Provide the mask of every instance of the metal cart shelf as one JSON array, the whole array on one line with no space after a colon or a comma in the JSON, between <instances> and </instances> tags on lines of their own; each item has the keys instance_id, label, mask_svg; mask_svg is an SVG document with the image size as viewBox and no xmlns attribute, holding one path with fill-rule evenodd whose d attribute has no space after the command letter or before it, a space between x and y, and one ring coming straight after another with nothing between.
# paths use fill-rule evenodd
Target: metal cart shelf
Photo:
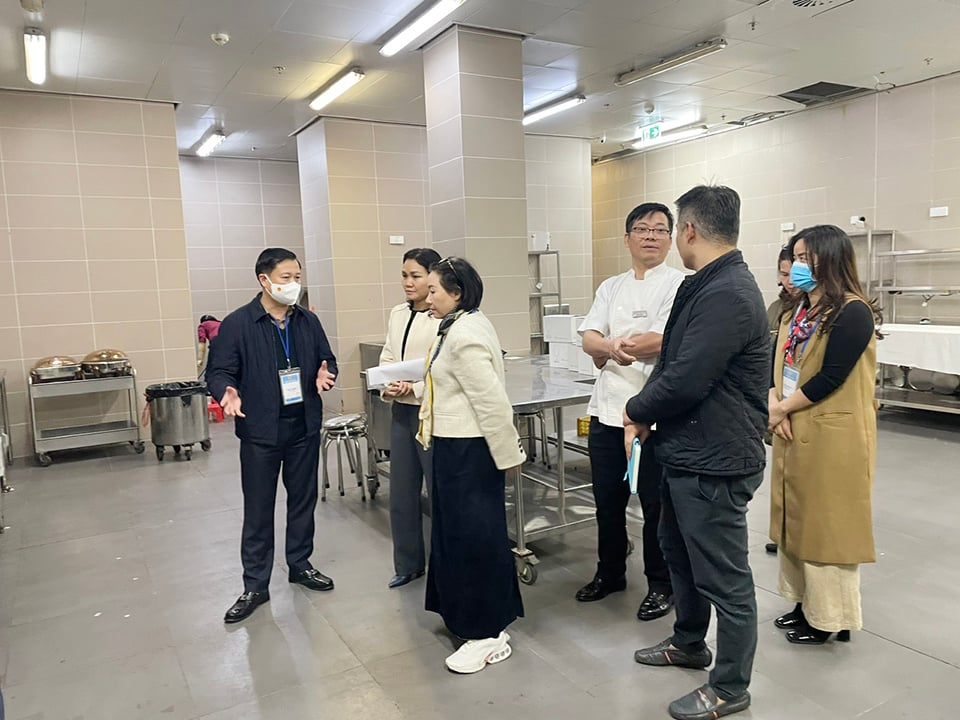
<instances>
[{"instance_id":1,"label":"metal cart shelf","mask_svg":"<svg viewBox=\"0 0 960 720\"><path fill-rule=\"evenodd\" d=\"M30 404L30 410L35 452L39 463L45 467L52 463L50 452L129 442L138 454L144 452L145 447L140 433L135 373L127 376L81 380L35 383L31 377L28 385ZM50 429L38 429L36 401L41 399L94 394L107 392L128 392L128 417L122 420Z\"/></svg>"}]
</instances>

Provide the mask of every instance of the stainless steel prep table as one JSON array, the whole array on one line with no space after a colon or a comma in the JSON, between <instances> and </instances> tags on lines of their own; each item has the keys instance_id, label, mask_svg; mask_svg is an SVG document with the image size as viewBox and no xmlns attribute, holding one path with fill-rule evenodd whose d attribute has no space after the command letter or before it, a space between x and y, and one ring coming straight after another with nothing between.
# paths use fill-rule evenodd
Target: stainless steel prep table
<instances>
[{"instance_id":1,"label":"stainless steel prep table","mask_svg":"<svg viewBox=\"0 0 960 720\"><path fill-rule=\"evenodd\" d=\"M515 520L511 535L516 543L514 552L521 581L527 584L535 583L537 558L526 544L532 540L555 535L593 524L595 520L595 509L591 496L585 493L569 494L588 486L567 487L564 448L568 446L560 440L564 435L563 408L586 403L590 399L595 378L562 368L549 367L548 355L505 359L505 386L515 414L515 422L524 414L553 410L556 437L553 442L558 448L555 474L532 462L510 472L513 490L507 497L507 510L512 510ZM528 518L528 504L535 509L535 513Z\"/></svg>"}]
</instances>

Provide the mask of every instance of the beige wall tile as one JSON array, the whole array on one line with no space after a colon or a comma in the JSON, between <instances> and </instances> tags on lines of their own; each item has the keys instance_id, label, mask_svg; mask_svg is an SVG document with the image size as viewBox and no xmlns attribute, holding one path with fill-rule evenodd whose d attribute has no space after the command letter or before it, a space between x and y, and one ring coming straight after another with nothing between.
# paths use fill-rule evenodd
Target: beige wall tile
<instances>
[{"instance_id":1,"label":"beige wall tile","mask_svg":"<svg viewBox=\"0 0 960 720\"><path fill-rule=\"evenodd\" d=\"M94 333L95 339L94 343L97 348L115 348L120 349L127 353L138 353L146 351L158 351L162 349L161 321L153 318L145 318L135 322L118 322L98 323L95 327ZM135 364L139 373L143 370Z\"/></svg>"},{"instance_id":2,"label":"beige wall tile","mask_svg":"<svg viewBox=\"0 0 960 720\"><path fill-rule=\"evenodd\" d=\"M62 164L31 162L4 162L3 167L5 186L9 194L18 195L40 195L47 196L70 195L75 196L79 194L77 176L73 168Z\"/></svg>"},{"instance_id":3,"label":"beige wall tile","mask_svg":"<svg viewBox=\"0 0 960 720\"><path fill-rule=\"evenodd\" d=\"M0 127L65 130L72 131L73 127L70 109L70 98L65 96L28 93L0 92Z\"/></svg>"},{"instance_id":4,"label":"beige wall tile","mask_svg":"<svg viewBox=\"0 0 960 720\"><path fill-rule=\"evenodd\" d=\"M194 319L198 321L200 316L204 314L213 314L222 320L225 315L234 308L228 307L226 292L225 290L208 291L200 291L194 290L191 294ZM180 291L160 291L161 295L161 309L163 305L164 292L173 292L179 294Z\"/></svg>"},{"instance_id":5,"label":"beige wall tile","mask_svg":"<svg viewBox=\"0 0 960 720\"><path fill-rule=\"evenodd\" d=\"M148 136L143 139L143 143L145 148L147 165L151 167L179 168L178 150L175 138L155 137Z\"/></svg>"},{"instance_id":6,"label":"beige wall tile","mask_svg":"<svg viewBox=\"0 0 960 720\"><path fill-rule=\"evenodd\" d=\"M142 166L146 164L144 139L142 136L84 132L75 132L77 160L82 164L113 165L127 165Z\"/></svg>"},{"instance_id":7,"label":"beige wall tile","mask_svg":"<svg viewBox=\"0 0 960 720\"><path fill-rule=\"evenodd\" d=\"M0 294L0 327L16 329L19 325L17 305L17 296L11 292L5 294ZM12 288L8 286L4 290L12 291Z\"/></svg>"},{"instance_id":8,"label":"beige wall tile","mask_svg":"<svg viewBox=\"0 0 960 720\"><path fill-rule=\"evenodd\" d=\"M221 291L225 290L224 270L202 269L189 269L189 284L191 291Z\"/></svg>"},{"instance_id":9,"label":"beige wall tile","mask_svg":"<svg viewBox=\"0 0 960 720\"><path fill-rule=\"evenodd\" d=\"M402 234L407 231L416 232L424 232L425 215L423 206L395 205L389 205L381 203L379 207L379 226L381 234Z\"/></svg>"},{"instance_id":10,"label":"beige wall tile","mask_svg":"<svg viewBox=\"0 0 960 720\"><path fill-rule=\"evenodd\" d=\"M228 268L240 268L252 271L255 266L257 258L262 251L262 248L233 248L230 252L225 254L224 266Z\"/></svg>"},{"instance_id":11,"label":"beige wall tile","mask_svg":"<svg viewBox=\"0 0 960 720\"><path fill-rule=\"evenodd\" d=\"M427 185L424 181L418 180L377 179L375 189L377 202L395 205L414 205L422 208L426 202Z\"/></svg>"},{"instance_id":12,"label":"beige wall tile","mask_svg":"<svg viewBox=\"0 0 960 720\"><path fill-rule=\"evenodd\" d=\"M0 296L0 360L19 360L22 356L22 351L20 337L20 331L18 327L3 327L4 319L7 305L6 296Z\"/></svg>"},{"instance_id":13,"label":"beige wall tile","mask_svg":"<svg viewBox=\"0 0 960 720\"><path fill-rule=\"evenodd\" d=\"M3 149L3 159L7 162L14 161L52 163L67 163L72 164L76 162L76 153L73 133L69 131L16 128L0 128L0 145Z\"/></svg>"},{"instance_id":14,"label":"beige wall tile","mask_svg":"<svg viewBox=\"0 0 960 720\"><path fill-rule=\"evenodd\" d=\"M152 259L155 255L155 247L154 234L150 229L109 229L105 228L95 229L90 228L84 231L87 256L91 261L98 260L125 260Z\"/></svg>"},{"instance_id":15,"label":"beige wall tile","mask_svg":"<svg viewBox=\"0 0 960 720\"><path fill-rule=\"evenodd\" d=\"M92 292L93 316L96 323L110 322L133 321L141 319L159 317L160 313L158 291L150 291L124 292Z\"/></svg>"},{"instance_id":16,"label":"beige wall tile","mask_svg":"<svg viewBox=\"0 0 960 720\"><path fill-rule=\"evenodd\" d=\"M256 247L261 248L266 247L264 228L261 226L235 226L225 225L221 228L222 232L222 245L225 247ZM221 241L219 238L213 237L210 244L219 245Z\"/></svg>"},{"instance_id":17,"label":"beige wall tile","mask_svg":"<svg viewBox=\"0 0 960 720\"><path fill-rule=\"evenodd\" d=\"M10 228L73 228L82 227L80 199L75 197L62 197L49 198L38 196L10 196L6 198Z\"/></svg>"},{"instance_id":18,"label":"beige wall tile","mask_svg":"<svg viewBox=\"0 0 960 720\"><path fill-rule=\"evenodd\" d=\"M89 98L73 97L71 101L73 116L74 128L79 131L87 131L105 133L128 134L139 136L144 134L141 112L141 102L115 101L98 98Z\"/></svg>"},{"instance_id":19,"label":"beige wall tile","mask_svg":"<svg viewBox=\"0 0 960 720\"><path fill-rule=\"evenodd\" d=\"M179 172L173 168L149 168L149 180L150 196L156 198L166 198L181 201L181 192Z\"/></svg>"},{"instance_id":20,"label":"beige wall tile","mask_svg":"<svg viewBox=\"0 0 960 720\"><path fill-rule=\"evenodd\" d=\"M468 197L504 198L523 198L527 196L525 164L522 158L499 159L467 157L463 159L464 165L464 194Z\"/></svg>"},{"instance_id":21,"label":"beige wall tile","mask_svg":"<svg viewBox=\"0 0 960 720\"><path fill-rule=\"evenodd\" d=\"M523 82L518 79L507 79L482 75L460 74L461 111L463 115L515 119L521 118L523 114Z\"/></svg>"},{"instance_id":22,"label":"beige wall tile","mask_svg":"<svg viewBox=\"0 0 960 720\"><path fill-rule=\"evenodd\" d=\"M329 179L329 202L334 203L369 204L375 204L377 200L377 181L373 178L359 178L338 177Z\"/></svg>"},{"instance_id":23,"label":"beige wall tile","mask_svg":"<svg viewBox=\"0 0 960 720\"><path fill-rule=\"evenodd\" d=\"M440 125L457 118L461 112L461 104L460 81L461 77L457 72L448 76L442 81L431 87L425 98L426 122L428 131ZM427 148L430 154L430 150L428 141Z\"/></svg>"},{"instance_id":24,"label":"beige wall tile","mask_svg":"<svg viewBox=\"0 0 960 720\"><path fill-rule=\"evenodd\" d=\"M466 235L481 237L501 237L526 236L526 205L523 199L491 199L467 198L465 202Z\"/></svg>"},{"instance_id":25,"label":"beige wall tile","mask_svg":"<svg viewBox=\"0 0 960 720\"><path fill-rule=\"evenodd\" d=\"M458 71L459 34L455 27L451 27L427 43L423 50L424 80L424 87L429 90L437 83L442 81Z\"/></svg>"},{"instance_id":26,"label":"beige wall tile","mask_svg":"<svg viewBox=\"0 0 960 720\"><path fill-rule=\"evenodd\" d=\"M185 176L181 176L181 196L185 203L217 203L219 199L218 186L217 182L203 182L190 180ZM172 168L152 168L150 172L169 172Z\"/></svg>"},{"instance_id":27,"label":"beige wall tile","mask_svg":"<svg viewBox=\"0 0 960 720\"><path fill-rule=\"evenodd\" d=\"M152 217L153 226L157 228L168 229L181 229L184 227L183 210L182 202L178 199L157 199L155 198L150 201L150 209Z\"/></svg>"},{"instance_id":28,"label":"beige wall tile","mask_svg":"<svg viewBox=\"0 0 960 720\"><path fill-rule=\"evenodd\" d=\"M80 165L78 169L82 194L88 197L130 197L145 198L149 197L147 168L143 167L118 167L102 165Z\"/></svg>"},{"instance_id":29,"label":"beige wall tile","mask_svg":"<svg viewBox=\"0 0 960 720\"><path fill-rule=\"evenodd\" d=\"M194 349L196 342L196 327L191 317L177 319L165 320L162 321L163 340L163 346L167 352L173 348L177 349L182 348L187 348Z\"/></svg>"},{"instance_id":30,"label":"beige wall tile","mask_svg":"<svg viewBox=\"0 0 960 720\"><path fill-rule=\"evenodd\" d=\"M167 376L174 380L196 380L196 357L194 348L183 348L181 349L166 350L164 353L164 360Z\"/></svg>"},{"instance_id":31,"label":"beige wall tile","mask_svg":"<svg viewBox=\"0 0 960 720\"><path fill-rule=\"evenodd\" d=\"M332 255L337 258L353 258L376 259L380 258L379 247L379 234L375 231L359 232L333 231L331 238Z\"/></svg>"},{"instance_id":32,"label":"beige wall tile","mask_svg":"<svg viewBox=\"0 0 960 720\"><path fill-rule=\"evenodd\" d=\"M221 204L238 204L255 205L259 206L262 202L260 183L240 182L223 182L218 187L218 199Z\"/></svg>"},{"instance_id":33,"label":"beige wall tile","mask_svg":"<svg viewBox=\"0 0 960 720\"><path fill-rule=\"evenodd\" d=\"M219 247L212 247L210 248L192 248L188 249L187 254L188 264L191 270L219 270L225 267L224 250Z\"/></svg>"},{"instance_id":34,"label":"beige wall tile","mask_svg":"<svg viewBox=\"0 0 960 720\"><path fill-rule=\"evenodd\" d=\"M300 206L301 202L301 198L298 186L292 185L270 184L265 184L260 187L264 205L278 204L283 205L295 205Z\"/></svg>"},{"instance_id":35,"label":"beige wall tile","mask_svg":"<svg viewBox=\"0 0 960 720\"><path fill-rule=\"evenodd\" d=\"M520 80L522 77L521 39L516 36L510 36L487 33L464 28L459 35L459 68L461 73L467 73Z\"/></svg>"},{"instance_id":36,"label":"beige wall tile","mask_svg":"<svg viewBox=\"0 0 960 720\"><path fill-rule=\"evenodd\" d=\"M338 286L335 291L336 295L336 306L339 313L361 310L378 309L384 307L384 300L381 283L372 284L366 284L352 283ZM350 328L352 334L363 331L362 327L345 326Z\"/></svg>"},{"instance_id":37,"label":"beige wall tile","mask_svg":"<svg viewBox=\"0 0 960 720\"><path fill-rule=\"evenodd\" d=\"M237 225L260 226L264 225L264 208L259 204L254 205L240 204L221 204L219 212L221 220L224 224Z\"/></svg>"},{"instance_id":38,"label":"beige wall tile","mask_svg":"<svg viewBox=\"0 0 960 720\"><path fill-rule=\"evenodd\" d=\"M376 162L377 177L383 179L389 178L396 179L415 179L424 180L426 176L426 167L421 156L407 153L376 153Z\"/></svg>"},{"instance_id":39,"label":"beige wall tile","mask_svg":"<svg viewBox=\"0 0 960 720\"><path fill-rule=\"evenodd\" d=\"M157 259L185 259L186 255L185 232L181 229L157 229L153 231Z\"/></svg>"},{"instance_id":40,"label":"beige wall tile","mask_svg":"<svg viewBox=\"0 0 960 720\"><path fill-rule=\"evenodd\" d=\"M464 160L461 156L429 168L429 202L434 205L463 198L466 180L464 173Z\"/></svg>"},{"instance_id":41,"label":"beige wall tile","mask_svg":"<svg viewBox=\"0 0 960 720\"><path fill-rule=\"evenodd\" d=\"M191 294L183 290L159 290L161 319L192 318L193 316L192 301Z\"/></svg>"},{"instance_id":42,"label":"beige wall tile","mask_svg":"<svg viewBox=\"0 0 960 720\"><path fill-rule=\"evenodd\" d=\"M143 131L145 135L161 136L169 138L176 138L176 132L174 116L175 111L174 106L169 104L144 102L141 106L143 126Z\"/></svg>"},{"instance_id":43,"label":"beige wall tile","mask_svg":"<svg viewBox=\"0 0 960 720\"><path fill-rule=\"evenodd\" d=\"M373 151L361 151L334 149L327 152L328 173L330 177L366 177L371 178L376 177L374 155Z\"/></svg>"},{"instance_id":44,"label":"beige wall tile","mask_svg":"<svg viewBox=\"0 0 960 720\"><path fill-rule=\"evenodd\" d=\"M87 293L57 293L55 294L27 295L21 294L17 300L19 311L21 327L32 325L69 325L91 322L90 297Z\"/></svg>"},{"instance_id":45,"label":"beige wall tile","mask_svg":"<svg viewBox=\"0 0 960 720\"><path fill-rule=\"evenodd\" d=\"M159 290L170 289L189 289L187 269L187 262L184 260L158 260Z\"/></svg>"},{"instance_id":46,"label":"beige wall tile","mask_svg":"<svg viewBox=\"0 0 960 720\"><path fill-rule=\"evenodd\" d=\"M466 217L465 202L462 198L446 202L432 204L431 209L431 227L435 245L444 240L456 240L464 238L466 231Z\"/></svg>"},{"instance_id":47,"label":"beige wall tile","mask_svg":"<svg viewBox=\"0 0 960 720\"><path fill-rule=\"evenodd\" d=\"M299 186L300 182L299 169L297 162L267 161L260 161L260 167L261 181L265 184L281 184Z\"/></svg>"},{"instance_id":48,"label":"beige wall tile","mask_svg":"<svg viewBox=\"0 0 960 720\"><path fill-rule=\"evenodd\" d=\"M232 218L224 217L222 224L220 209L217 203L202 203L198 202L184 201L182 204L182 209L184 220L184 224L189 227L199 226L210 227L210 226L217 227L228 224L233 225L238 224Z\"/></svg>"},{"instance_id":49,"label":"beige wall tile","mask_svg":"<svg viewBox=\"0 0 960 720\"><path fill-rule=\"evenodd\" d=\"M505 158L517 159L524 157L524 138L520 121L495 118L481 118L465 116L462 118L463 132L463 156L468 157Z\"/></svg>"},{"instance_id":50,"label":"beige wall tile","mask_svg":"<svg viewBox=\"0 0 960 720\"><path fill-rule=\"evenodd\" d=\"M91 228L149 228L153 226L153 220L151 216L150 201L142 198L106 198L86 197L82 199L83 211L83 218L85 226Z\"/></svg>"},{"instance_id":51,"label":"beige wall tile","mask_svg":"<svg viewBox=\"0 0 960 720\"><path fill-rule=\"evenodd\" d=\"M232 183L236 182L247 183L261 183L260 166L257 161L229 158L211 158L216 169L216 178L219 183Z\"/></svg>"},{"instance_id":52,"label":"beige wall tile","mask_svg":"<svg viewBox=\"0 0 960 720\"><path fill-rule=\"evenodd\" d=\"M19 229L11 231L10 240L13 261L85 260L84 236L83 231L78 229Z\"/></svg>"},{"instance_id":53,"label":"beige wall tile","mask_svg":"<svg viewBox=\"0 0 960 720\"><path fill-rule=\"evenodd\" d=\"M83 292L89 289L87 273L87 264L79 261L48 261L44 262L21 262L17 264L15 285L17 294L27 294L69 292Z\"/></svg>"},{"instance_id":54,"label":"beige wall tile","mask_svg":"<svg viewBox=\"0 0 960 720\"><path fill-rule=\"evenodd\" d=\"M298 205L264 205L262 210L264 224L269 227L285 226L294 227L299 227L302 223L302 208Z\"/></svg>"},{"instance_id":55,"label":"beige wall tile","mask_svg":"<svg viewBox=\"0 0 960 720\"><path fill-rule=\"evenodd\" d=\"M146 288L157 287L157 269L155 260L102 260L88 265L89 269L91 289L95 291L142 291Z\"/></svg>"},{"instance_id":56,"label":"beige wall tile","mask_svg":"<svg viewBox=\"0 0 960 720\"><path fill-rule=\"evenodd\" d=\"M327 149L374 150L374 142L373 123L324 119L326 145Z\"/></svg>"},{"instance_id":57,"label":"beige wall tile","mask_svg":"<svg viewBox=\"0 0 960 720\"><path fill-rule=\"evenodd\" d=\"M224 288L228 290L249 290L255 293L258 289L258 284L254 273L255 267L255 263L251 263L244 267L227 268L222 271Z\"/></svg>"},{"instance_id":58,"label":"beige wall tile","mask_svg":"<svg viewBox=\"0 0 960 720\"><path fill-rule=\"evenodd\" d=\"M370 231L377 232L379 228L377 215L369 207L361 205L332 204L330 210L331 226L334 232L355 232Z\"/></svg>"},{"instance_id":59,"label":"beige wall tile","mask_svg":"<svg viewBox=\"0 0 960 720\"><path fill-rule=\"evenodd\" d=\"M421 127L394 125L375 123L373 126L375 150L379 152L415 152L423 155L426 151L426 142L425 129Z\"/></svg>"},{"instance_id":60,"label":"beige wall tile","mask_svg":"<svg viewBox=\"0 0 960 720\"><path fill-rule=\"evenodd\" d=\"M58 354L64 354L81 360L85 355L95 349L93 324L70 325L23 326L21 330L23 353L24 358L40 358Z\"/></svg>"}]
</instances>

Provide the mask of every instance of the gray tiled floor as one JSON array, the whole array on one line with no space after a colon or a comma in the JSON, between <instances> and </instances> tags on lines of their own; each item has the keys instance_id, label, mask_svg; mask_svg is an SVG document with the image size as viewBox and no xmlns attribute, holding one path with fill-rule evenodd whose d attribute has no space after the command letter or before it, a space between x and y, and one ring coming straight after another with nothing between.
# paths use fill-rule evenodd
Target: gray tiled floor
<instances>
[{"instance_id":1,"label":"gray tiled floor","mask_svg":"<svg viewBox=\"0 0 960 720\"><path fill-rule=\"evenodd\" d=\"M514 655L508 662L467 678L446 673L442 661L453 645L436 617L422 610L423 582L392 592L384 586L391 573L386 491L364 505L354 489L319 506L316 565L336 579L336 591L317 595L287 583L280 553L269 603L241 626L224 627L221 616L240 590L238 540L241 515L236 444L227 425L214 426L214 450L188 462L157 462L151 453L137 457L125 448L69 455L45 470L16 463L9 477L17 492L6 497L8 532L0 537L0 675L10 720L193 720L292 720L320 718L644 718L666 717L666 703L705 681L703 672L642 668L632 662L632 651L668 635L670 619L640 625L633 616L644 590L638 554L633 557L629 591L588 606L575 603L572 593L593 574L594 532L585 530L538 544L540 580L523 591L528 616L512 627ZM771 621L788 606L776 594L776 559L764 553L767 495L763 488L750 513L752 559L758 590L760 637L753 684L754 706L740 717L758 720L956 718L955 688L960 684L960 624L955 617L960 594L960 535L955 531L960 510L960 419L886 412L882 419L875 503L878 564L863 569L865 629L851 643L812 648L789 647Z\"/></svg>"}]
</instances>

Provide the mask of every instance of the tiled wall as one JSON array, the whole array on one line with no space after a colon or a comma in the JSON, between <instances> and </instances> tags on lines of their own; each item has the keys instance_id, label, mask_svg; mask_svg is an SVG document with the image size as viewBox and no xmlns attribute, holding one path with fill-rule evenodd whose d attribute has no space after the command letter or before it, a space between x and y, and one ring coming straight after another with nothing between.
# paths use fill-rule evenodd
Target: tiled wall
<instances>
[{"instance_id":1,"label":"tiled wall","mask_svg":"<svg viewBox=\"0 0 960 720\"><path fill-rule=\"evenodd\" d=\"M194 333L185 246L173 109L170 105L0 91L0 364L6 371L16 455L33 452L28 430L27 374L38 358L61 353L79 358L96 349L112 346L127 351L136 367L141 388L154 381L195 377ZM60 426L99 421L120 411L122 398L107 395L48 401L38 419L42 426Z\"/></svg>"},{"instance_id":2,"label":"tiled wall","mask_svg":"<svg viewBox=\"0 0 960 720\"><path fill-rule=\"evenodd\" d=\"M342 407L353 412L361 406L359 342L383 342L389 309L404 299L399 280L403 253L412 248L432 246L427 199L425 130L421 127L325 119L298 135L307 263L311 298L334 345L340 369L339 394L330 395L328 407L342 399ZM403 236L403 245L390 245L389 236Z\"/></svg>"},{"instance_id":3,"label":"tiled wall","mask_svg":"<svg viewBox=\"0 0 960 720\"><path fill-rule=\"evenodd\" d=\"M525 139L526 161L527 221L528 232L550 232L551 249L559 250L562 301L570 304L572 314L582 314L588 310L593 298L593 250L591 246L591 176L590 141L583 139L527 135ZM544 290L555 291L555 260L551 256L540 259Z\"/></svg>"},{"instance_id":4,"label":"tiled wall","mask_svg":"<svg viewBox=\"0 0 960 720\"><path fill-rule=\"evenodd\" d=\"M628 210L643 199L670 203L691 186L705 182L728 184L742 194L741 247L769 301L776 295L775 263L780 247L791 234L780 230L781 223L794 223L797 230L813 224L832 223L854 234L850 216L865 216L869 227L895 231L898 249L941 249L960 246L960 125L956 119L960 110L960 77L949 76L703 139L698 139L594 167L594 283L630 265L622 246L623 220ZM960 285L960 260L941 258L913 260L904 270L901 281L913 285L942 284ZM960 323L960 295L935 299L922 311L919 297L900 297L901 320L911 321L923 315L939 322ZM950 216L929 218L930 207L950 206ZM858 252L866 251L863 239L854 239Z\"/></svg>"},{"instance_id":5,"label":"tiled wall","mask_svg":"<svg viewBox=\"0 0 960 720\"><path fill-rule=\"evenodd\" d=\"M187 252L195 320L207 313L222 319L229 312L250 300L259 289L254 272L256 258L265 247L286 247L303 259L303 235L298 166L295 162L217 158L184 157L180 159Z\"/></svg>"}]
</instances>

